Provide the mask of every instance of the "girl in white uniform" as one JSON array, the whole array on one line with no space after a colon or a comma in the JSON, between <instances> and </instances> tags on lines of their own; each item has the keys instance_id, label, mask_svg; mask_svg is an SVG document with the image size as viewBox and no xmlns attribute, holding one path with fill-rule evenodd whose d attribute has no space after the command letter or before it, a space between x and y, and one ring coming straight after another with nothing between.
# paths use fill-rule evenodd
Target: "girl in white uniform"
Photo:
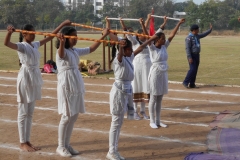
<instances>
[{"instance_id":1,"label":"girl in white uniform","mask_svg":"<svg viewBox=\"0 0 240 160\"><path fill-rule=\"evenodd\" d=\"M119 52L113 62L114 73L115 77L115 81L113 84L110 94L110 112L112 115L112 120L109 133L109 150L106 158L110 160L124 160L125 158L121 156L118 150L118 143L121 127L123 123L124 115L126 111L132 113L134 112L133 108L133 104L132 87L131 83L134 78L134 67L132 63L134 56L143 51L148 44L148 43L140 45L135 51L133 51L131 42L127 39L121 39L119 47ZM111 33L110 32L109 36L111 40L117 41L120 39ZM106 22L107 22L106 26L110 26L109 20L106 18Z\"/></svg>"},{"instance_id":2,"label":"girl in white uniform","mask_svg":"<svg viewBox=\"0 0 240 160\"><path fill-rule=\"evenodd\" d=\"M124 113L129 109L133 111L133 105L132 88L131 81L133 80L134 76L134 68L132 62L135 56L144 49L147 45L147 44L139 46L133 53L132 46L132 45L130 41L126 39L122 39L120 43L119 52L117 56L113 61L114 69L115 81L110 92L110 112L112 115L112 119L109 136L109 151L106 157L110 160L124 160L125 158L120 155L118 151L118 143L120 132L124 117ZM117 40L118 38L114 39L111 40Z\"/></svg>"},{"instance_id":3,"label":"girl in white uniform","mask_svg":"<svg viewBox=\"0 0 240 160\"><path fill-rule=\"evenodd\" d=\"M135 120L139 120L141 119L137 111L137 105L139 101L141 104L140 114L142 115L144 119L149 119L149 116L146 115L145 110L145 103L149 103L150 92L148 82L148 77L151 65L152 65L149 54L149 50L148 47L145 47L142 52L141 52L135 57L133 61L134 71L134 78L132 82L133 92L133 98L134 114L134 118ZM131 41L133 50L135 51L142 43L146 41L146 38L142 36L141 37L137 36L136 37L129 34L127 34L127 39ZM142 28L138 30L138 33L148 35L142 18L140 18L139 21ZM124 23L120 18L120 22L123 27L123 29L126 28Z\"/></svg>"},{"instance_id":4,"label":"girl in white uniform","mask_svg":"<svg viewBox=\"0 0 240 160\"><path fill-rule=\"evenodd\" d=\"M84 96L85 91L84 87L84 83L81 75L78 69L79 57L93 52L98 48L101 43L100 42L96 42L89 47L83 48L74 48L77 42L77 39L66 39L63 37L64 35L73 36L77 36L77 32L75 28L71 27L64 27L61 31L61 33L57 42L57 47L58 49L56 55L56 62L58 69L58 84L57 88L58 102L58 113L61 114L61 119L59 124L58 135L58 146L56 150L57 153L64 157L69 157L79 154L79 151L73 149L70 145L70 139L75 121L77 120L79 113L85 113ZM104 29L102 37L99 39L102 40L106 37L108 33L108 29Z\"/></svg>"},{"instance_id":5,"label":"girl in white uniform","mask_svg":"<svg viewBox=\"0 0 240 160\"><path fill-rule=\"evenodd\" d=\"M158 126L164 127L168 126L160 122L160 118L161 104L163 96L163 95L168 93L168 76L167 72L168 68L167 61L168 57L167 48L177 32L179 27L182 23L184 23L185 19L181 19L179 22L170 34L170 35L166 41L165 34L161 32L158 32L147 41L144 43L148 43L154 41L154 45L153 42L149 47L148 45L150 52L150 56L152 63L149 76L150 94L149 110L150 120L150 124L151 128L158 128Z\"/></svg>"},{"instance_id":6,"label":"girl in white uniform","mask_svg":"<svg viewBox=\"0 0 240 160\"><path fill-rule=\"evenodd\" d=\"M41 99L41 88L43 83L39 67L40 53L38 50L38 48L54 38L52 37L48 37L40 41L33 42L35 38L35 34L20 33L20 43L14 43L10 42L11 36L15 29L12 25L7 27L8 32L5 39L4 45L10 48L18 51L19 60L22 65L18 74L17 83L17 91L18 113L18 128L20 140L20 149L26 151L33 152L38 150L41 148L36 147L30 143L30 137L32 121L32 117L35 105L35 101ZM62 27L71 23L69 20L66 20L51 33L56 34ZM35 31L34 27L28 24L23 26L22 30Z\"/></svg>"}]
</instances>

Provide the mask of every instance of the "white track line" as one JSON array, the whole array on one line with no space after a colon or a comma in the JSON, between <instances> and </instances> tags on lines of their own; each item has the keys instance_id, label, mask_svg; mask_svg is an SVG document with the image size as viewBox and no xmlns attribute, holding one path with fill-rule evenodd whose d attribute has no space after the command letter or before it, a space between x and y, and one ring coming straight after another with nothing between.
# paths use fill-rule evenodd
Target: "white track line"
<instances>
[{"instance_id":1,"label":"white track line","mask_svg":"<svg viewBox=\"0 0 240 160\"><path fill-rule=\"evenodd\" d=\"M195 91L191 90L182 90L172 89L168 89L169 92L181 92L181 93L185 92L190 93L201 94L216 95L220 95L224 96L228 95L229 96L233 96L240 97L240 94L235 93L221 92L209 91L205 91L193 90ZM110 87L113 85L110 85L96 84L84 83L85 85L94 86L103 86L107 87L106 86ZM16 85L0 84L0 86L9 87L16 87ZM50 90L57 90L57 88L51 88L43 87L43 89ZM109 94L109 92L95 92L98 93ZM88 92L93 92L93 93L96 91L85 91Z\"/></svg>"},{"instance_id":2,"label":"white track line","mask_svg":"<svg viewBox=\"0 0 240 160\"><path fill-rule=\"evenodd\" d=\"M110 87L113 85L101 84L95 84L85 83L85 85L100 86L106 86ZM230 87L237 87L239 88L240 86L238 85L207 85L210 86L215 86ZM16 81L17 79L18 78L10 77L6 77L0 76L0 79L4 79ZM182 84L182 82L172 81L168 81L168 83L175 84ZM57 81L48 80L44 80L44 82L53 83L57 83ZM109 80L114 80L114 78L109 78ZM200 85L204 85L206 84L201 84L197 83ZM188 92L185 90L184 90L184 91Z\"/></svg>"},{"instance_id":3,"label":"white track line","mask_svg":"<svg viewBox=\"0 0 240 160\"><path fill-rule=\"evenodd\" d=\"M220 101L204 100L191 99L181 98L173 98L169 97L165 96L167 97L163 97L163 99L177 101L186 101L190 102L188 101L195 102L203 102L212 103L227 104L239 104L239 102L234 102ZM85 100L85 102L94 103L98 103L109 104L109 102L107 101L93 101ZM16 94L12 94L0 93L1 96L16 96ZM56 97L46 96L42 96L42 98L53 99L57 99ZM93 90L92 92L94 92Z\"/></svg>"},{"instance_id":4,"label":"white track line","mask_svg":"<svg viewBox=\"0 0 240 160\"><path fill-rule=\"evenodd\" d=\"M204 111L192 110L187 107L185 108L168 108L162 107L163 110L177 111L190 112L204 113L209 114L219 114L219 112L212 112ZM109 106L109 102L107 101L93 101L85 100L84 99L85 103L89 103L104 104L108 104ZM46 98L47 99L52 99L56 100L58 98L54 97L46 96L42 96L42 99ZM16 94L10 94L0 93L1 96L16 96ZM227 103L227 104L231 103L229 104L237 104L239 103L224 102L220 102L223 104Z\"/></svg>"},{"instance_id":5,"label":"white track line","mask_svg":"<svg viewBox=\"0 0 240 160\"><path fill-rule=\"evenodd\" d=\"M30 156L25 153L29 153L27 152L25 152L21 150L20 150L18 146L11 144L4 143L0 143L0 148L11 150L21 151L19 153L23 156L24 156L24 153L26 156ZM41 155L44 156L59 156L58 154L51 152L45 152L41 150L40 150L36 152L31 152L31 154L35 154L37 156ZM88 160L90 160L93 158L89 158L91 159L81 156L75 156L70 159ZM19 158L20 160L21 158L21 157ZM94 159L96 159L95 157ZM25 157L22 157L23 158Z\"/></svg>"},{"instance_id":6,"label":"white track line","mask_svg":"<svg viewBox=\"0 0 240 160\"><path fill-rule=\"evenodd\" d=\"M205 144L200 142L184 141L183 141L179 139L175 139L162 136L157 137L147 136L132 134L125 133L121 132L120 135L126 137L136 138L143 139L155 140L160 141L171 142L185 144L198 146L202 146L204 147L207 145ZM94 133L109 134L109 131L105 131L97 130L86 128L74 128L74 130L78 131L82 131L90 133ZM33 123L33 125L45 127L52 128L56 128L57 130L58 126L57 125L49 124L39 124ZM0 121L7 123L17 123L17 121L15 121L7 119L0 119Z\"/></svg>"},{"instance_id":7,"label":"white track line","mask_svg":"<svg viewBox=\"0 0 240 160\"><path fill-rule=\"evenodd\" d=\"M165 120L161 120L161 121L174 124L186 125L195 126L205 127L209 127L209 125L208 124L198 123L192 123L180 122ZM49 108L36 106L35 109L46 111L51 111L58 112L58 110L53 108L58 108L56 107L51 107ZM94 116L98 116L111 117L111 114L105 114L97 113L89 112L84 113L90 115ZM16 107L17 109L17 105L12 104L8 104L0 103L0 106L7 106ZM127 117L125 116L124 118L126 119ZM42 120L40 119L38 120L36 121L38 121ZM42 119L44 119L43 117Z\"/></svg>"},{"instance_id":8,"label":"white track line","mask_svg":"<svg viewBox=\"0 0 240 160\"><path fill-rule=\"evenodd\" d=\"M96 86L105 86L106 88L106 86L110 87L113 85L105 84L98 84L84 83L85 85ZM9 80L16 81L17 79L18 78L8 77L4 77L0 76L0 79ZM52 83L57 83L57 81L46 80L42 80L45 82Z\"/></svg>"},{"instance_id":9,"label":"white track line","mask_svg":"<svg viewBox=\"0 0 240 160\"><path fill-rule=\"evenodd\" d=\"M207 91L198 91L197 93L195 89L195 91L185 90L181 90L171 89L167 89L171 92L179 92L184 93L182 92L195 93L203 94L216 95L220 95L227 96L225 95L230 96L240 96L240 94L233 94L225 92L221 92Z\"/></svg>"}]
</instances>

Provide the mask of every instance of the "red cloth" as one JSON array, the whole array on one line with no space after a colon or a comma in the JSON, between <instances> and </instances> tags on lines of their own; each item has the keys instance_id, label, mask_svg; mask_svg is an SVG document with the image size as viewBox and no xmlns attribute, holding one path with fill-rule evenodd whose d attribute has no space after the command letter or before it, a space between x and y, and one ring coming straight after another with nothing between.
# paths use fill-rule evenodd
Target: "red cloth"
<instances>
[{"instance_id":1,"label":"red cloth","mask_svg":"<svg viewBox=\"0 0 240 160\"><path fill-rule=\"evenodd\" d=\"M151 36L155 34L154 23L154 17L151 17L150 21L149 34ZM152 8L152 16L154 14L154 10Z\"/></svg>"}]
</instances>

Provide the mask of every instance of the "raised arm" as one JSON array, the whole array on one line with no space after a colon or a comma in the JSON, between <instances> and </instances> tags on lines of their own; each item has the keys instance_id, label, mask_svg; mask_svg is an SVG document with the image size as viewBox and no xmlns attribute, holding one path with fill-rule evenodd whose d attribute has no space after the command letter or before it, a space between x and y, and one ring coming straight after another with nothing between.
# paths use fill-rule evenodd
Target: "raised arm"
<instances>
[{"instance_id":1,"label":"raised arm","mask_svg":"<svg viewBox=\"0 0 240 160\"><path fill-rule=\"evenodd\" d=\"M165 15L164 18L164 22L160 25L159 29L160 27L163 31L165 28L165 26L167 22L168 19Z\"/></svg>"},{"instance_id":2,"label":"raised arm","mask_svg":"<svg viewBox=\"0 0 240 160\"><path fill-rule=\"evenodd\" d=\"M114 41L118 41L118 37L112 33L107 34L109 35L110 40ZM105 18L106 24L106 28L112 29L110 27L110 22L108 18L108 17Z\"/></svg>"},{"instance_id":3,"label":"raised arm","mask_svg":"<svg viewBox=\"0 0 240 160\"><path fill-rule=\"evenodd\" d=\"M60 58L63 58L64 56L64 50L65 46L66 38L63 37L65 36L61 33L58 33L58 37L60 44L59 43L58 54Z\"/></svg>"},{"instance_id":4,"label":"raised arm","mask_svg":"<svg viewBox=\"0 0 240 160\"><path fill-rule=\"evenodd\" d=\"M156 33L160 32L164 32L163 31L165 28L165 26L167 22L168 19L165 15L164 17L164 21L160 26L158 30L157 29Z\"/></svg>"},{"instance_id":5,"label":"raised arm","mask_svg":"<svg viewBox=\"0 0 240 160\"><path fill-rule=\"evenodd\" d=\"M90 53L95 51L99 46L101 43L102 42L96 42L90 46ZM110 33L108 28L106 28L103 30L103 34L99 40L102 40Z\"/></svg>"},{"instance_id":6,"label":"raised arm","mask_svg":"<svg viewBox=\"0 0 240 160\"><path fill-rule=\"evenodd\" d=\"M142 28L143 32L144 35L148 35L148 32L145 26L144 21L141 17L139 20L139 21Z\"/></svg>"},{"instance_id":7,"label":"raised arm","mask_svg":"<svg viewBox=\"0 0 240 160\"><path fill-rule=\"evenodd\" d=\"M61 29L63 27L71 24L71 21L70 20L66 20L60 24L52 33L53 34L54 34L58 33ZM44 45L45 44L49 41L53 39L55 37L52 36L50 36L40 41L40 46Z\"/></svg>"},{"instance_id":8,"label":"raised arm","mask_svg":"<svg viewBox=\"0 0 240 160\"><path fill-rule=\"evenodd\" d=\"M154 34L151 38L146 41L141 45L132 53L134 53L134 57L135 56L143 50L146 46L152 44L150 43L159 37L155 35Z\"/></svg>"},{"instance_id":9,"label":"raised arm","mask_svg":"<svg viewBox=\"0 0 240 160\"><path fill-rule=\"evenodd\" d=\"M178 22L176 26L172 31L170 34L169 38L168 36L168 41L171 42L178 30L181 24L185 22L185 19L184 18L182 19Z\"/></svg>"},{"instance_id":10,"label":"raised arm","mask_svg":"<svg viewBox=\"0 0 240 160\"><path fill-rule=\"evenodd\" d=\"M151 18L151 15L153 14L149 13L146 20L144 26L145 24L145 28L148 28L149 26L149 22Z\"/></svg>"},{"instance_id":11,"label":"raised arm","mask_svg":"<svg viewBox=\"0 0 240 160\"><path fill-rule=\"evenodd\" d=\"M123 47L126 45L126 41L124 40L120 40L119 47L119 53L117 54L117 58L119 62L122 62L122 58L124 55L124 51Z\"/></svg>"},{"instance_id":12,"label":"raised arm","mask_svg":"<svg viewBox=\"0 0 240 160\"><path fill-rule=\"evenodd\" d=\"M212 24L210 22L210 28L206 31L204 33L198 34L199 39L200 38L204 38L205 37L212 32Z\"/></svg>"},{"instance_id":13,"label":"raised arm","mask_svg":"<svg viewBox=\"0 0 240 160\"><path fill-rule=\"evenodd\" d=\"M121 17L120 19L120 23L122 27L123 30L126 31L127 31L127 28L123 20L122 19Z\"/></svg>"},{"instance_id":14,"label":"raised arm","mask_svg":"<svg viewBox=\"0 0 240 160\"><path fill-rule=\"evenodd\" d=\"M12 33L14 32L15 28L13 26L9 25L7 28L7 32L8 31L4 41L4 45L12 49L17 50L18 48L17 44L10 42Z\"/></svg>"}]
</instances>

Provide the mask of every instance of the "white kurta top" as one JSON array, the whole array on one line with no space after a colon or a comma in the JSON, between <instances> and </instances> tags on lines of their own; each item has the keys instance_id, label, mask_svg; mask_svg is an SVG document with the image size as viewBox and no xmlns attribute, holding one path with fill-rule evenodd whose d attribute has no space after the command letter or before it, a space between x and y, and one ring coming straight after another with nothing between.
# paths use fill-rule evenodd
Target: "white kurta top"
<instances>
[{"instance_id":1,"label":"white kurta top","mask_svg":"<svg viewBox=\"0 0 240 160\"><path fill-rule=\"evenodd\" d=\"M90 48L88 47L86 48L82 48L64 49L64 57L60 58L58 54L58 49L57 51L56 58L56 62L58 70L58 85L57 89L58 99L58 113L67 116L72 116L78 113L85 113L84 96L85 91L84 84L81 74L78 68L79 58L79 56L85 55L90 53Z\"/></svg>"},{"instance_id":2,"label":"white kurta top","mask_svg":"<svg viewBox=\"0 0 240 160\"><path fill-rule=\"evenodd\" d=\"M131 57L123 57L121 62L120 63L116 57L113 62L114 66L114 69L115 81L110 92L110 113L113 114L118 114L125 113L125 112L127 109L127 104L132 102L133 101L129 102L129 96L131 96L130 100L131 99L132 101L132 90L131 81L133 80L134 76L134 74L132 62L134 58L134 54L132 54ZM132 106L132 104L128 104L131 106Z\"/></svg>"},{"instance_id":3,"label":"white kurta top","mask_svg":"<svg viewBox=\"0 0 240 160\"><path fill-rule=\"evenodd\" d=\"M134 69L134 80L132 81L133 93L143 93L141 92L148 94L150 93L149 85L148 81L148 77L151 65L152 65L150 58L149 51L148 47L147 47L143 49L143 51L136 55L133 61ZM136 38L130 35L127 35L127 38L131 41L133 46L132 46L134 51L140 46L139 42L136 39Z\"/></svg>"},{"instance_id":4,"label":"white kurta top","mask_svg":"<svg viewBox=\"0 0 240 160\"><path fill-rule=\"evenodd\" d=\"M32 42L32 46L26 42L22 42L16 43L18 47L18 54L20 61L21 64L22 62L22 65L18 74L17 83L17 102L22 103L29 103L41 99L41 88L43 83L40 70L39 68L40 52L39 53L38 49L40 46L40 42ZM22 91L21 88L25 88ZM19 87L23 85L25 86L21 87Z\"/></svg>"},{"instance_id":5,"label":"white kurta top","mask_svg":"<svg viewBox=\"0 0 240 160\"><path fill-rule=\"evenodd\" d=\"M149 76L150 92L151 95L163 95L168 93L168 76L167 72L168 68L167 60L168 58L167 47L168 47L170 43L167 39L164 46L163 44L160 49L155 47L154 43L149 46L150 53L150 56L152 63Z\"/></svg>"}]
</instances>

